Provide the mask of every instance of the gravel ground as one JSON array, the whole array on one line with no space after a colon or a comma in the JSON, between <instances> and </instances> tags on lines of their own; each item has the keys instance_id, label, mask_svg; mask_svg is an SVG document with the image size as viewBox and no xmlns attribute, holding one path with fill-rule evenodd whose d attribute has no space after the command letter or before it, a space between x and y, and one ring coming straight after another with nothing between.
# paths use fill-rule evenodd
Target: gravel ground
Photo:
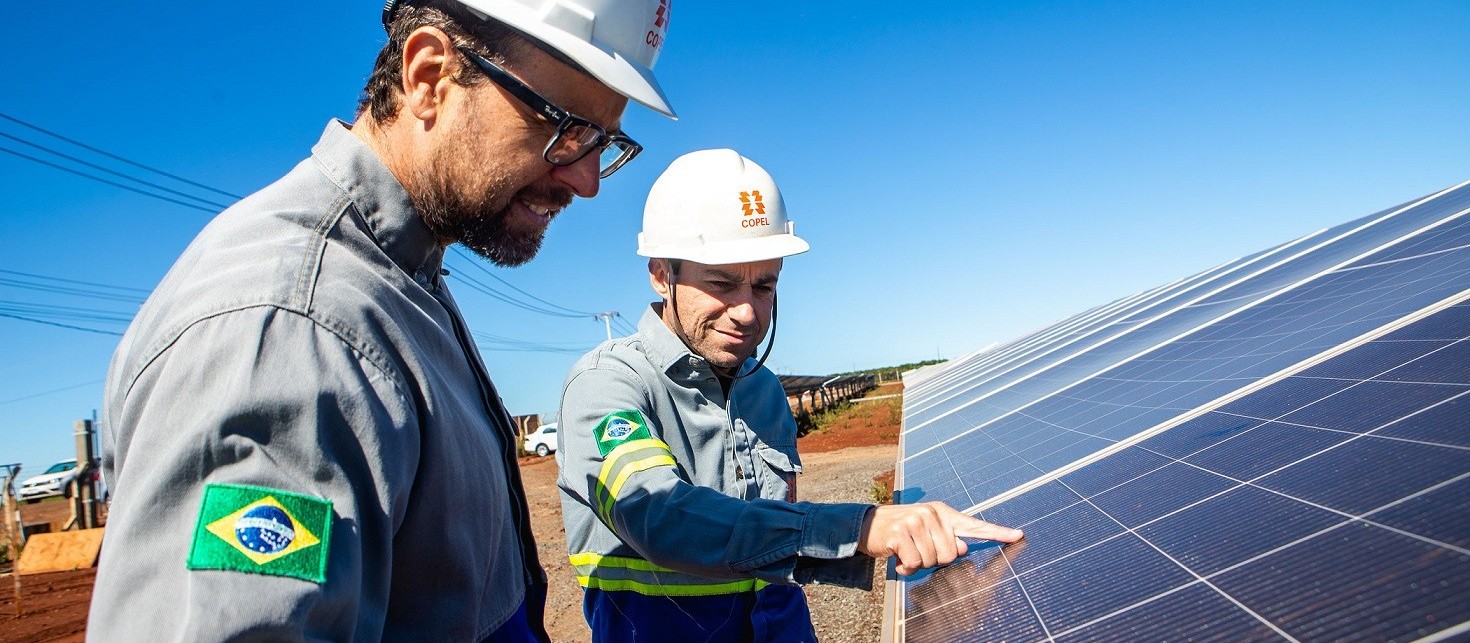
<instances>
[{"instance_id":1,"label":"gravel ground","mask_svg":"<svg viewBox=\"0 0 1470 643\"><path fill-rule=\"evenodd\" d=\"M559 503L555 483L556 465L549 458L521 467L532 510L532 524L542 561L550 580L546 620L548 632L555 641L590 641L590 631L581 614L581 589L576 583L567 560ZM850 448L833 451L803 454L804 472L797 482L802 500L825 502L872 502L873 478L893 469L897 450L895 445ZM884 569L880 566L875 572L874 592L867 592L830 586L809 586L807 593L816 631L821 640L860 643L879 641L881 636Z\"/></svg>"},{"instance_id":2,"label":"gravel ground","mask_svg":"<svg viewBox=\"0 0 1470 643\"><path fill-rule=\"evenodd\" d=\"M875 446L844 449L837 451L809 454L802 457L805 471L799 480L798 489L803 500L827 502L874 502L872 490L874 478L893 469L897 452L896 446ZM858 643L877 642L881 637L884 575L886 566L876 565L873 592L867 592L830 586L809 586L806 590L815 628L820 640Z\"/></svg>"}]
</instances>

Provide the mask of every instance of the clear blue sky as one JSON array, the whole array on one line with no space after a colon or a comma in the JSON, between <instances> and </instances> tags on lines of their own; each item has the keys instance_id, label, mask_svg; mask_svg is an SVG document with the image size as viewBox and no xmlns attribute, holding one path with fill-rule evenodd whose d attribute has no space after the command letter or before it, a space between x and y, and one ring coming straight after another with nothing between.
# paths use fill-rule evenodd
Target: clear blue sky
<instances>
[{"instance_id":1,"label":"clear blue sky","mask_svg":"<svg viewBox=\"0 0 1470 643\"><path fill-rule=\"evenodd\" d=\"M650 297L643 262L633 252L645 190L674 156L703 147L734 147L772 171L812 252L789 260L781 285L780 341L769 363L780 373L816 374L960 355L1083 310L1333 224L1368 214L1470 178L1470 2L1021 2L885 3L703 2L675 1L669 41L656 71L682 120L674 123L633 105L624 126L648 150L605 185L601 197L574 205L554 223L541 256L525 267L495 274L538 297L577 311L617 310L634 322ZM376 3L325 0L299 3L11 3L0 26L0 111L90 144L233 193L246 194L277 178L305 156L329 117L348 118L382 37ZM210 215L144 197L0 153L0 269L145 289L155 284ZM117 337L0 318L0 462L23 461L29 474L72 454L71 424L99 407L105 370ZM457 286L471 326L482 333L560 347L590 347L604 335L600 322L535 315ZM486 351L492 374L513 413L552 413L571 353ZM72 307L128 317L134 304L0 285L0 309ZM2 120L0 132L74 153L79 151ZM71 321L75 325L120 332L117 322ZM45 155L2 137L0 147Z\"/></svg>"}]
</instances>

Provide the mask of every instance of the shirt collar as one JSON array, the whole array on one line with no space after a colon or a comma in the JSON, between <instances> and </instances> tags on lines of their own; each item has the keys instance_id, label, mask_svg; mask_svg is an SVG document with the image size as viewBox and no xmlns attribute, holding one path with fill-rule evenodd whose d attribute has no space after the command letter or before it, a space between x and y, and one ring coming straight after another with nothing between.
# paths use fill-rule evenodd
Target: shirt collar
<instances>
[{"instance_id":1,"label":"shirt collar","mask_svg":"<svg viewBox=\"0 0 1470 643\"><path fill-rule=\"evenodd\" d=\"M328 178L345 192L379 247L403 270L416 278L437 279L443 259L444 248L424 223L399 180L382 162L373 151L352 133L349 125L334 118L328 123L322 136L312 150L314 160Z\"/></svg>"},{"instance_id":2,"label":"shirt collar","mask_svg":"<svg viewBox=\"0 0 1470 643\"><path fill-rule=\"evenodd\" d=\"M666 324L659 313L660 304L654 303L648 307L638 323L639 335L643 338L644 349L652 364L675 380L696 380L709 377L712 370L705 359L692 353L684 343Z\"/></svg>"}]
</instances>

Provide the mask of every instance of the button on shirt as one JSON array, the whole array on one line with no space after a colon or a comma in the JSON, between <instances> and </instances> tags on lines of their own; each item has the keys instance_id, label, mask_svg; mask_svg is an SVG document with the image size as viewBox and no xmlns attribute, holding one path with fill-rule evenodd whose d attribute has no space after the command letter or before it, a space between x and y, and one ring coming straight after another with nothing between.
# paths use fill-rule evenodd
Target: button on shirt
<instances>
[{"instance_id":1,"label":"button on shirt","mask_svg":"<svg viewBox=\"0 0 1470 643\"><path fill-rule=\"evenodd\" d=\"M512 426L441 275L442 248L421 220L394 175L341 122L332 122L309 158L280 180L221 213L190 245L137 315L114 357L106 389L103 467L114 496L89 621L89 635L104 640L218 640L247 635L273 640L482 640L522 611L533 632L541 634L544 577L538 565L514 453ZM233 571L185 568L205 484L250 485L331 501L332 512L324 582Z\"/></svg>"}]
</instances>

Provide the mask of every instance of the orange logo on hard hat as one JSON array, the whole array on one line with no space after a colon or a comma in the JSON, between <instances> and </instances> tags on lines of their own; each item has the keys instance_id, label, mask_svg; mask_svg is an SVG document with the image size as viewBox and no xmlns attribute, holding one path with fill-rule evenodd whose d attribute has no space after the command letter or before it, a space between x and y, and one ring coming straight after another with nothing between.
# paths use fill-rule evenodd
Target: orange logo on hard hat
<instances>
[{"instance_id":1,"label":"orange logo on hard hat","mask_svg":"<svg viewBox=\"0 0 1470 643\"><path fill-rule=\"evenodd\" d=\"M742 191L739 198L743 205L744 216L750 216L754 214L765 214L765 206L762 200L762 196L758 190L754 190L748 192Z\"/></svg>"},{"instance_id":2,"label":"orange logo on hard hat","mask_svg":"<svg viewBox=\"0 0 1470 643\"><path fill-rule=\"evenodd\" d=\"M667 30L670 13L670 5L669 0L660 0L659 6L656 12L654 27Z\"/></svg>"},{"instance_id":3,"label":"orange logo on hard hat","mask_svg":"<svg viewBox=\"0 0 1470 643\"><path fill-rule=\"evenodd\" d=\"M653 24L653 28L647 32L645 39L646 44L657 50L663 43L670 18L670 0L660 0L659 6L656 11Z\"/></svg>"}]
</instances>

